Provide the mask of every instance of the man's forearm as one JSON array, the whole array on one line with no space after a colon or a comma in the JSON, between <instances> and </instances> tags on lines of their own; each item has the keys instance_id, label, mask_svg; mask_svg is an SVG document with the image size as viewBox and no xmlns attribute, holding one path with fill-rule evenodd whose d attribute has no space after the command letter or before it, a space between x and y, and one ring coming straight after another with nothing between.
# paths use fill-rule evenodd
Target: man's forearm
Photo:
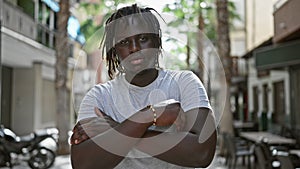
<instances>
[{"instance_id":1,"label":"man's forearm","mask_svg":"<svg viewBox=\"0 0 300 169\"><path fill-rule=\"evenodd\" d=\"M73 145L71 147L71 158L72 168L77 169L98 168L113 168L119 164L122 160L125 157L115 155L110 152L107 151L94 142L94 141L90 139L83 142L81 144Z\"/></svg>"},{"instance_id":2,"label":"man's forearm","mask_svg":"<svg viewBox=\"0 0 300 169\"><path fill-rule=\"evenodd\" d=\"M125 120L124 122L111 129L108 130L100 134L77 145L73 145L71 148L71 156L72 164L73 168L80 168L84 169L89 168L112 168L116 166L136 144L144 134L151 123L137 123L129 120Z\"/></svg>"},{"instance_id":3,"label":"man's forearm","mask_svg":"<svg viewBox=\"0 0 300 169\"><path fill-rule=\"evenodd\" d=\"M208 108L199 108L197 109L193 109L187 112L186 113L187 120L185 126L181 132L176 132L156 134L156 136L147 138L146 139L147 135L154 135L154 133L147 132L138 144L137 146L140 150L158 158L165 161L175 164L183 166L194 167L205 167L210 164L213 158L215 152L216 142L216 128L213 115Z\"/></svg>"},{"instance_id":4,"label":"man's forearm","mask_svg":"<svg viewBox=\"0 0 300 169\"><path fill-rule=\"evenodd\" d=\"M199 142L199 136L191 133L185 132L179 132L177 133L160 133L162 134L155 133L156 136L153 137L154 133L150 134L152 137L148 137L143 139L138 143L136 148L148 154L156 157L164 161L174 164L182 166L191 167L205 167L209 165L214 155L215 150L216 138L216 132L211 133L213 134L204 142L202 143Z\"/></svg>"}]
</instances>

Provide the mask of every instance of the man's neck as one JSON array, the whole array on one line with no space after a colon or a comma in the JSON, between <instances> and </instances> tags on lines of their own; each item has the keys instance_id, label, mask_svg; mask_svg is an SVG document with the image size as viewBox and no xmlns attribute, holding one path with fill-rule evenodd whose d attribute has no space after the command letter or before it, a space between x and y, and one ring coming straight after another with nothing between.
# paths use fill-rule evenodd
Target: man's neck
<instances>
[{"instance_id":1,"label":"man's neck","mask_svg":"<svg viewBox=\"0 0 300 169\"><path fill-rule=\"evenodd\" d=\"M158 76L158 70L153 68L154 69L147 69L142 71L135 75L127 74L125 72L125 78L130 84L135 85L140 87L144 87L148 85L154 81Z\"/></svg>"}]
</instances>

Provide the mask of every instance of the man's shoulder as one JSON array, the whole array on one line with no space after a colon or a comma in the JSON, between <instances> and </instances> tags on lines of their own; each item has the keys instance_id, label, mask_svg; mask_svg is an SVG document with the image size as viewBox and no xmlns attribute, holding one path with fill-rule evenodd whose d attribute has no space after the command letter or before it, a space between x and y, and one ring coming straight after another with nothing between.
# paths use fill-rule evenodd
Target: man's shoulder
<instances>
[{"instance_id":1,"label":"man's shoulder","mask_svg":"<svg viewBox=\"0 0 300 169\"><path fill-rule=\"evenodd\" d=\"M100 90L112 88L114 85L118 85L119 82L120 84L120 78L114 78L116 79L109 80L105 82L96 84L92 87L93 89Z\"/></svg>"},{"instance_id":2,"label":"man's shoulder","mask_svg":"<svg viewBox=\"0 0 300 169\"><path fill-rule=\"evenodd\" d=\"M88 94L88 95L91 94L107 92L111 91L112 86L112 82L110 81L106 81L108 82L100 83L96 84L89 89Z\"/></svg>"},{"instance_id":3,"label":"man's shoulder","mask_svg":"<svg viewBox=\"0 0 300 169\"><path fill-rule=\"evenodd\" d=\"M192 71L188 70L171 70L165 69L167 70L164 70L166 75L170 76L179 80L180 79L190 77L194 77L196 76Z\"/></svg>"}]
</instances>

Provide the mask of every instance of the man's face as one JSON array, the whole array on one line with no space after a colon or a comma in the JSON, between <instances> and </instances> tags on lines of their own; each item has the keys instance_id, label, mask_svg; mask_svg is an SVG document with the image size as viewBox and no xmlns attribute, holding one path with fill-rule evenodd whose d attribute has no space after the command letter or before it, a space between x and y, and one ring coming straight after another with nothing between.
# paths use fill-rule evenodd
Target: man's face
<instances>
[{"instance_id":1,"label":"man's face","mask_svg":"<svg viewBox=\"0 0 300 169\"><path fill-rule=\"evenodd\" d=\"M140 20L140 18L136 18L134 16L130 17L126 17L125 20L121 20L117 25L115 41L116 42L115 47L117 54L121 60L121 64L125 69L127 73L132 73L136 74L145 69L154 68L157 59L158 47L158 36L153 33L153 32L145 22Z\"/></svg>"}]
</instances>

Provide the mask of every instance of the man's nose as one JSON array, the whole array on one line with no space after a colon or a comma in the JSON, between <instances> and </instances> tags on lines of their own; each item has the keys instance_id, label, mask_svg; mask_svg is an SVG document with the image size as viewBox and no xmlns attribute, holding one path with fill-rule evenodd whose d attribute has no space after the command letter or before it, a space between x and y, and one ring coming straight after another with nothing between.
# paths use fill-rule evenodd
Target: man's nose
<instances>
[{"instance_id":1,"label":"man's nose","mask_svg":"<svg viewBox=\"0 0 300 169\"><path fill-rule=\"evenodd\" d=\"M133 53L138 51L141 50L141 47L139 42L135 40L132 40L130 43L129 47L130 53Z\"/></svg>"}]
</instances>

